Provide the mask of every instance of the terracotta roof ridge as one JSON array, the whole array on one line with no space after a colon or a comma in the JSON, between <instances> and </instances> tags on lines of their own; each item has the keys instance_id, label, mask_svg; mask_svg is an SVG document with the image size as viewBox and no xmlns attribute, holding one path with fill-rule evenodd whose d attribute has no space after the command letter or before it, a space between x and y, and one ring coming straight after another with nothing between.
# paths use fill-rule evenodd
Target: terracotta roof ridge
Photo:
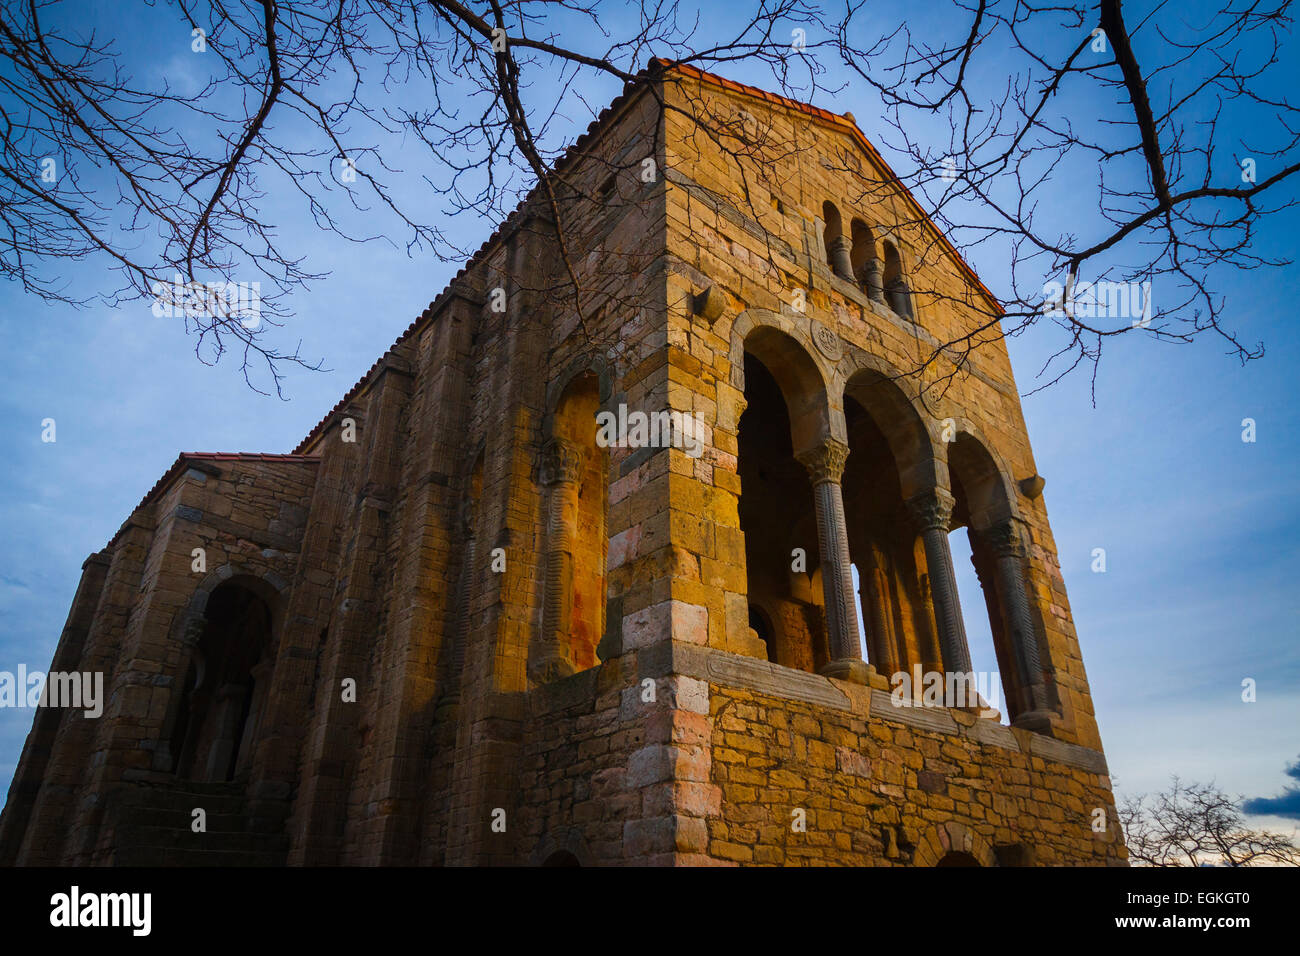
<instances>
[{"instance_id":1,"label":"terracotta roof ridge","mask_svg":"<svg viewBox=\"0 0 1300 956\"><path fill-rule=\"evenodd\" d=\"M194 458L208 460L290 460L319 461L321 456L293 452L289 453L235 452L181 452L178 458Z\"/></svg>"}]
</instances>

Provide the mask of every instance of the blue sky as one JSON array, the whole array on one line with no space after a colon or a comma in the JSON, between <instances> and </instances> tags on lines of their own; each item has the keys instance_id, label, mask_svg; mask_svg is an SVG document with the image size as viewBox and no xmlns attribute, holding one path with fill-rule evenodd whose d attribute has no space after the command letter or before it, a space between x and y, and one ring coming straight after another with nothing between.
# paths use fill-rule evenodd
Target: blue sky
<instances>
[{"instance_id":1,"label":"blue sky","mask_svg":"<svg viewBox=\"0 0 1300 956\"><path fill-rule=\"evenodd\" d=\"M1243 367L1214 341L1171 347L1134 334L1110 345L1100 367L1094 408L1086 372L1024 400L1024 408L1110 766L1120 795L1163 788L1173 772L1248 797L1275 797L1292 780L1283 771L1300 753L1300 643L1297 639L1300 521L1300 428L1294 398L1300 336L1292 311L1300 290L1295 269L1216 276L1229 324L1268 347L1266 357ZM379 242L360 246L317 232L302 208L271 194L281 236L329 278L295 298L296 318L284 341L301 338L303 355L324 358L328 372L294 372L286 383L287 402L250 392L233 364L202 366L175 321L153 318L148 303L78 309L45 305L11 283L0 285L0 316L6 347L0 354L0 426L8 451L0 466L7 493L0 501L0 670L47 668L87 555L101 548L179 451L288 451L442 288L458 267ZM142 6L121 20L145 28L123 36L124 49L141 51L141 74L194 82L186 33L175 56L164 53L168 8ZM959 583L976 666L996 671L973 575L959 554ZM5 793L32 718L31 710L0 709L0 791ZM1057 340L1037 330L1008 343L1023 392ZM855 90L817 103L835 111L852 110L870 139L888 140L869 96ZM1259 250L1280 256L1292 253L1297 214L1283 213L1260 231ZM110 288L102 262L72 264L65 276L78 289ZM448 224L464 247L474 247L491 233L491 224L464 219ZM994 256L970 260L995 292L1000 281ZM772 87L762 72L739 64L726 75ZM1290 831L1296 821L1259 816L1252 822ZM599 85L589 98L597 109L618 91ZM1106 549L1107 572L1091 572L1092 550ZM1241 420L1257 421L1257 442L1241 441ZM40 441L44 418L57 421L57 442ZM1061 185L1061 209L1079 203L1078 192ZM1245 678L1257 682L1257 701L1240 700ZM916 30L931 13L911 11Z\"/></svg>"}]
</instances>

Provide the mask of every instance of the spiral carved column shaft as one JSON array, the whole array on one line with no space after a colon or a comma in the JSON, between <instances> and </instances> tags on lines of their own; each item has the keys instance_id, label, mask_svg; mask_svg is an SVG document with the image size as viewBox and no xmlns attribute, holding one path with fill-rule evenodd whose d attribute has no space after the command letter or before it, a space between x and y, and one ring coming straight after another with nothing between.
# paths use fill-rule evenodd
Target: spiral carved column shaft
<instances>
[{"instance_id":1,"label":"spiral carved column shaft","mask_svg":"<svg viewBox=\"0 0 1300 956\"><path fill-rule=\"evenodd\" d=\"M995 560L994 575L998 597L1008 638L1014 650L1017 665L1020 670L1020 682L1026 693L1026 703L1032 715L1048 710L1047 694L1043 678L1039 649L1024 578L1024 551L1019 531L1009 519L982 532L982 536Z\"/></svg>"},{"instance_id":2,"label":"spiral carved column shaft","mask_svg":"<svg viewBox=\"0 0 1300 956\"><path fill-rule=\"evenodd\" d=\"M847 673L854 663L862 668L861 648L854 603L850 557L840 481L848 453L848 447L839 441L829 440L797 457L808 470L813 485L831 663L828 667L837 677Z\"/></svg>"},{"instance_id":3,"label":"spiral carved column shaft","mask_svg":"<svg viewBox=\"0 0 1300 956\"><path fill-rule=\"evenodd\" d=\"M948 534L954 500L950 494L940 489L909 499L907 505L916 528L922 538L925 551L940 646L945 671L967 673L972 670L966 634L959 604Z\"/></svg>"}]
</instances>

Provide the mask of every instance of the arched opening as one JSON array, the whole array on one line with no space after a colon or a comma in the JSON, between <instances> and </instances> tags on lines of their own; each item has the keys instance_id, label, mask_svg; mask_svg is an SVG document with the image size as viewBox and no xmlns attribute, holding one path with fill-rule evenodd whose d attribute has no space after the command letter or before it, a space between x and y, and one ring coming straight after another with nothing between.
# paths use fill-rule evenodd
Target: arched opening
<instances>
[{"instance_id":1,"label":"arched opening","mask_svg":"<svg viewBox=\"0 0 1300 956\"><path fill-rule=\"evenodd\" d=\"M957 851L951 851L943 856L935 865L938 867L977 867L981 865L974 856L968 853Z\"/></svg>"},{"instance_id":2,"label":"arched opening","mask_svg":"<svg viewBox=\"0 0 1300 956\"><path fill-rule=\"evenodd\" d=\"M861 288L874 300L883 301L883 287L882 266L877 254L875 239L870 228L863 220L856 218L851 221L851 262L854 279Z\"/></svg>"},{"instance_id":3,"label":"arched opening","mask_svg":"<svg viewBox=\"0 0 1300 956\"><path fill-rule=\"evenodd\" d=\"M837 208L833 203L826 201L823 205L823 239L828 264L835 275L847 281L853 281L853 272L851 258L851 244L849 238L844 235L841 216Z\"/></svg>"},{"instance_id":4,"label":"arched opening","mask_svg":"<svg viewBox=\"0 0 1300 956\"><path fill-rule=\"evenodd\" d=\"M954 508L953 528L949 533L949 546L953 556L954 578L960 607L972 613L962 613L973 675L964 686L977 688L980 701L964 701L965 705L984 708L984 716L992 716L991 711L997 711L1001 724L1010 723L1010 709L1007 705L1011 695L1010 687L1014 679L1013 664L1006 655L997 594L991 583L986 588L977 567L969 524L962 512L961 494L954 488L958 503ZM982 617L975 610L983 603L988 613ZM969 555L971 560L962 560L961 555Z\"/></svg>"},{"instance_id":5,"label":"arched opening","mask_svg":"<svg viewBox=\"0 0 1300 956\"><path fill-rule=\"evenodd\" d=\"M176 773L181 778L209 782L230 781L246 772L267 693L273 657L272 610L264 598L236 578L217 587L207 599L201 635L182 685L182 700L171 741L172 752L177 754Z\"/></svg>"},{"instance_id":6,"label":"arched opening","mask_svg":"<svg viewBox=\"0 0 1300 956\"><path fill-rule=\"evenodd\" d=\"M827 264L833 267L832 252L833 245L843 236L842 221L838 208L831 201L824 201L822 209L824 248L826 252Z\"/></svg>"},{"instance_id":7,"label":"arched opening","mask_svg":"<svg viewBox=\"0 0 1300 956\"><path fill-rule=\"evenodd\" d=\"M850 452L842 484L851 560L856 569L856 595L868 662L887 678L920 664L924 670L938 669L939 652L928 597L925 555L907 509L906 499L934 483L934 458L921 418L896 383L882 372L864 368L851 377L845 391L844 412Z\"/></svg>"},{"instance_id":8,"label":"arched opening","mask_svg":"<svg viewBox=\"0 0 1300 956\"><path fill-rule=\"evenodd\" d=\"M747 352L745 356L746 409L740 419L738 433L738 470L742 489L737 511L745 542L747 591L751 604L751 628L757 600L771 611L771 618L763 621L769 661L814 672L825 660L825 632L814 627L821 619L822 596L811 580L819 560L812 492L806 470L793 456L789 411L777 381L759 359ZM773 514L783 514L783 521L772 521Z\"/></svg>"},{"instance_id":9,"label":"arched opening","mask_svg":"<svg viewBox=\"0 0 1300 956\"><path fill-rule=\"evenodd\" d=\"M818 529L812 485L806 467L795 457L796 452L812 447L829 435L829 417L822 378L808 354L790 337L770 327L758 327L744 341L745 408L738 425L738 470L742 490L737 509L745 543L747 587L751 608L750 625L766 643L768 659L785 666L816 672L828 662L829 654L821 581Z\"/></svg>"},{"instance_id":10,"label":"arched opening","mask_svg":"<svg viewBox=\"0 0 1300 956\"><path fill-rule=\"evenodd\" d=\"M851 560L857 571L856 601L868 662L887 677L901 670L906 659L906 632L902 615L908 605L908 596L899 589L910 576L906 570L899 575L899 556L906 554L906 528L901 524L903 505L897 466L885 437L868 412L853 397L845 397L844 408L850 451L843 479L843 494Z\"/></svg>"},{"instance_id":11,"label":"arched opening","mask_svg":"<svg viewBox=\"0 0 1300 956\"><path fill-rule=\"evenodd\" d=\"M600 409L599 380L594 373L583 373L569 382L558 400L552 419L551 435L544 448L541 479L545 487L547 519L541 639L533 672L537 680L548 680L597 665L597 648L603 635L606 598L606 529L608 450L597 443L596 415Z\"/></svg>"},{"instance_id":12,"label":"arched opening","mask_svg":"<svg viewBox=\"0 0 1300 956\"><path fill-rule=\"evenodd\" d=\"M904 275L901 257L897 248L892 242L886 239L883 243L884 258L883 292L886 302L895 313L910 320L914 320L914 314L911 291Z\"/></svg>"},{"instance_id":13,"label":"arched opening","mask_svg":"<svg viewBox=\"0 0 1300 956\"><path fill-rule=\"evenodd\" d=\"M978 675L984 675L990 694L1000 689L991 674L999 675L1004 702L990 699L988 703L1002 712L1004 723L1040 708L1043 701L1035 701L1034 684L1043 685L1035 629L1029 617L1016 525L1005 480L988 450L968 432L960 432L949 447L949 468L953 495L952 542L958 543L957 530L965 528L965 547L955 547L954 554L969 554L970 562L953 560L959 593L969 596L980 593L987 612L983 619L966 617L972 665Z\"/></svg>"}]
</instances>

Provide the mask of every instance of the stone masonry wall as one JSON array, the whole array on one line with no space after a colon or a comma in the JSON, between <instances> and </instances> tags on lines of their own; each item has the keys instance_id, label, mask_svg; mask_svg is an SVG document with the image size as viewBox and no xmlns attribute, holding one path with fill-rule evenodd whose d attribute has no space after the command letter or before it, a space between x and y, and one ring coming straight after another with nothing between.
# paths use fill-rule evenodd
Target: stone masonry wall
<instances>
[{"instance_id":1,"label":"stone masonry wall","mask_svg":"<svg viewBox=\"0 0 1300 956\"><path fill-rule=\"evenodd\" d=\"M1053 738L1009 729L956 712L896 711L881 692L770 663L748 627L745 540L738 518L737 423L744 408L743 339L758 324L778 329L810 354L841 418L844 385L858 368L902 368L968 321L981 291L919 224L894 230L920 290L945 289L950 302L918 293L918 323L908 323L829 272L821 238L821 205L828 196L885 230L908 219L903 196L856 210L837 164L853 141L852 126L683 71L619 98L565 166L567 262L554 240L546 204L527 203L291 455L183 456L102 553L89 560L55 660L63 669L103 669L110 701L100 722L69 714L37 719L0 824L0 863L112 863L123 846L116 809L135 787L175 787L164 749L187 663L184 637L215 587L236 579L265 600L273 615L274 666L247 776L218 792L292 864L523 864L566 853L584 864L933 863L955 848L984 863L1117 862L1123 847L1091 831L1093 808L1114 812L1082 665L1042 499L1018 501L1032 544L1026 571L1062 703ZM691 412L701 423L702 457L674 448L609 448L603 532L605 605L596 666L554 680L533 670L543 615L548 492L538 470L561 393L580 377L593 381L602 409ZM990 448L1010 480L1036 473L1005 349L997 342L973 357L942 395L915 399L935 435L945 417ZM740 182L758 160L729 157L659 100L729 116L737 110L810 148L771 163L743 201ZM572 269L585 293L577 305L554 293ZM577 563L592 578L601 567L594 548ZM814 341L814 321L833 331L837 347ZM806 833L789 829L793 808L806 809ZM340 699L345 679L356 680L356 702ZM193 570L193 549L204 548L206 572ZM806 311L792 309L794 290L807 294Z\"/></svg>"},{"instance_id":2,"label":"stone masonry wall","mask_svg":"<svg viewBox=\"0 0 1300 956\"><path fill-rule=\"evenodd\" d=\"M690 573L674 576L673 591L683 614L706 614L710 647L761 656L745 638L744 548L737 515L736 426L745 406L738 343L757 323L779 329L802 347L825 378L831 412L842 416L842 389L859 368L879 370L909 392L931 435L940 485L948 483L944 424L986 447L1010 484L1037 474L1004 341L993 337L956 367L946 352L916 379L914 372L934 347L985 321L996 306L926 225L848 120L741 91L736 85L688 74L664 92L675 109L667 114L669 289L668 353L673 407L691 408L712 427L710 447L702 461L674 464L673 504L704 525L685 529L673 542L691 553ZM1026 573L1034 617L1062 711L1053 731L1059 738L1097 749L1100 743L1085 674L1044 501L1013 492L1028 542ZM839 205L846 234L855 216L900 245L915 293L917 322L908 322L831 272L822 241L822 207L827 199ZM712 143L681 110L714 117L740 117L774 144L774 157L727 152ZM695 297L708 289L720 311L712 320L695 312ZM817 327L831 330L839 343L820 349L812 335ZM983 607L967 606L965 615L983 614ZM864 196L867 179L882 184Z\"/></svg>"},{"instance_id":3,"label":"stone masonry wall","mask_svg":"<svg viewBox=\"0 0 1300 956\"><path fill-rule=\"evenodd\" d=\"M713 862L748 865L935 865L949 852L968 853L979 865L1124 865L1126 853L1120 839L1108 771L1101 753L955 710L894 707L887 693L706 648L676 645L659 655L659 668L670 670L686 715L673 737L683 762L698 770L690 813L696 827L707 826L706 844L695 849Z\"/></svg>"}]
</instances>

